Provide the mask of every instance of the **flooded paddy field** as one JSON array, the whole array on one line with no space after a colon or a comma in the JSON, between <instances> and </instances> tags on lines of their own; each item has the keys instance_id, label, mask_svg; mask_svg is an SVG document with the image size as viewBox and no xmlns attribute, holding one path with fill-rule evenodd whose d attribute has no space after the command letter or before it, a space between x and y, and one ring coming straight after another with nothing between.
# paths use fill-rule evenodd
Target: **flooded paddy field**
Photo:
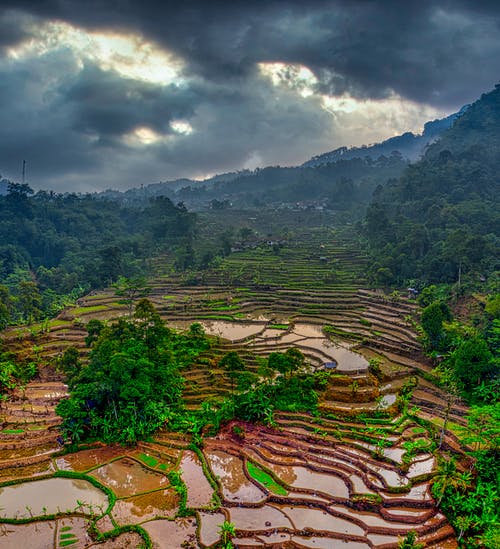
<instances>
[{"instance_id":1,"label":"flooded paddy field","mask_svg":"<svg viewBox=\"0 0 500 549\"><path fill-rule=\"evenodd\" d=\"M30 524L2 524L2 547L15 547L21 537L35 540L30 547L60 547L58 535L70 532L76 547L92 547L94 543L87 530L88 524L94 520L98 531L109 532L118 526L135 525L144 529L154 548L211 547L220 541L220 527L225 520L235 524L234 547L343 547L394 548L409 529L416 530L420 539L438 547L445 542L453 547L454 533L436 508L430 492L430 479L435 468L433 457L421 452L407 461L403 453L387 458L358 444L356 438L363 430L363 423L328 420L324 428L342 427L342 433L349 431L353 444L346 443L344 436L327 438L317 431L318 419L308 415L287 413L277 417L280 429L234 421L223 428L216 437L205 437L203 449L194 452L188 448L188 443L165 431L158 434L156 446L177 451L179 458L174 466L181 475L186 487L186 507L189 517L182 516L179 496L164 473L139 462L136 447L95 448L51 459L54 470L68 471L68 463L85 472L80 479L50 477L0 487L1 517L17 520L31 518ZM395 417L392 443L387 449L398 449L407 438L410 422L398 427ZM131 536L122 540L107 541L102 547L127 547L119 543L135 543ZM112 497L88 481L94 477L112 492ZM301 435L290 428L298 421L309 427ZM388 428L383 421L377 428Z\"/></svg>"}]
</instances>

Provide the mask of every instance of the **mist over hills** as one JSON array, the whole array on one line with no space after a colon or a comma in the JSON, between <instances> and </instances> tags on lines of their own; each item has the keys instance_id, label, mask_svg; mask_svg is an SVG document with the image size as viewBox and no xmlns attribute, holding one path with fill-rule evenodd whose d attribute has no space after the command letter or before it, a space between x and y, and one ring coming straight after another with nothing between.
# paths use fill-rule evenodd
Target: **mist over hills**
<instances>
[{"instance_id":1,"label":"mist over hills","mask_svg":"<svg viewBox=\"0 0 500 549\"><path fill-rule=\"evenodd\" d=\"M418 159L429 145L454 123L457 118L467 110L468 104L458 112L442 119L426 122L422 135L416 135L410 132L386 140L375 145L349 148L343 147L314 157L300 166L292 167L273 166L220 174L202 181L198 181L185 178L151 184L123 191L108 190L97 193L97 197L112 199L128 205L140 205L157 196L165 195L175 201L183 201L189 208L202 209L213 206L215 201L223 201L225 206L245 207L266 204L277 206L307 201L312 205L334 209L344 209L354 201L366 204L377 185L385 183L387 179L400 177L409 162Z\"/></svg>"},{"instance_id":2,"label":"mist over hills","mask_svg":"<svg viewBox=\"0 0 500 549\"><path fill-rule=\"evenodd\" d=\"M395 151L399 152L403 157L409 160L414 161L421 157L424 152L426 147L433 142L447 129L452 126L457 117L464 113L470 105L465 105L460 111L442 119L427 122L424 126L424 131L420 135L410 132L406 132L401 135L393 137L373 145L366 145L359 147L341 147L314 157L302 164L303 167L312 167L333 162L355 158L362 158L369 157L373 159L377 158L382 155L389 155Z\"/></svg>"}]
</instances>

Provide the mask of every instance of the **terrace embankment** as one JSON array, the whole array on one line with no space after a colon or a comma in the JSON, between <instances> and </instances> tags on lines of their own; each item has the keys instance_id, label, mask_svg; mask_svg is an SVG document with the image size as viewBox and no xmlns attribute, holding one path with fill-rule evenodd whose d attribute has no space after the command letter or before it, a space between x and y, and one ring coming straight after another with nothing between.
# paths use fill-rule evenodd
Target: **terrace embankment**
<instances>
[{"instance_id":1,"label":"terrace embankment","mask_svg":"<svg viewBox=\"0 0 500 549\"><path fill-rule=\"evenodd\" d=\"M48 325L7 331L4 345L22 358L35 357L40 367L39 378L2 405L2 430L0 434L0 480L54 475L69 471L113 494L109 508L98 511L68 509L68 516L9 526L5 539L15 545L22 535L31 536L33 527L39 527L41 539L53 539L46 547L60 547L63 540L76 539L74 547L94 546L79 521L95 519L98 532L109 532L118 526L139 525L149 534L154 548L211 547L220 540L219 526L227 519L236 526L235 547L395 548L408 530L415 530L428 547L452 549L456 544L453 531L436 508L429 486L437 465L433 453L435 434L432 424L420 421L412 413L434 422L444 417L446 395L419 375L431 368L423 356L411 324L419 313L415 302L398 295L389 296L366 289L366 259L353 246L352 240L326 228L304 230L298 239L279 246L266 245L233 253L208 273L173 273L153 279L150 298L171 327L181 329L199 321L212 336L212 347L181 372L185 380L184 398L187 408L198 409L205 398L227 396L233 389L226 371L218 365L221 357L230 350L237 350L249 369L256 372L262 358L275 351L297 346L306 357L307 368L327 369L333 374L320 399L319 414L275 412L274 428L242 423L227 424L217 437L204 437L204 448L192 448L190 436L161 431L151 440L133 448L100 446L60 456L59 423L53 408L67 392L56 367L58 358L68 346L75 346L86 360L85 325L90 318L110 319L128 313L111 291L89 294ZM166 475L177 470L188 488L185 504ZM138 533L128 533L102 546L119 548L140 541ZM401 389L413 387L413 397L406 409L398 405ZM450 418L460 424L465 408L457 403ZM459 444L450 433L445 439L448 448L459 451ZM186 519L183 504L195 513ZM407 412L414 403L421 411Z\"/></svg>"}]
</instances>

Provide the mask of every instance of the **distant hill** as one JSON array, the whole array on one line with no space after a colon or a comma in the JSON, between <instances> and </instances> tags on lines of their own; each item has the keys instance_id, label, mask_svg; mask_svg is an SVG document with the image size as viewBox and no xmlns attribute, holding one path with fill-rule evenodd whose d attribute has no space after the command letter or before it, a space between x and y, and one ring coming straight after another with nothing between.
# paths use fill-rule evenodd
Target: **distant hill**
<instances>
[{"instance_id":1,"label":"distant hill","mask_svg":"<svg viewBox=\"0 0 500 549\"><path fill-rule=\"evenodd\" d=\"M392 283L418 279L424 282L455 282L468 273L473 280L495 279L494 272L500 269L500 84L492 92L482 95L480 99L471 105L437 141L429 146L421 160L408 166L400 178L391 181L377 189L366 216L366 233L374 253L373 273L375 281Z\"/></svg>"},{"instance_id":2,"label":"distant hill","mask_svg":"<svg viewBox=\"0 0 500 549\"><path fill-rule=\"evenodd\" d=\"M199 210L214 206L221 207L218 202L224 202L223 206L240 208L270 206L275 207L320 207L343 210L355 209L362 216L375 188L391 179L399 178L411 160L420 157L426 147L434 141L467 110L465 106L461 111L443 119L425 123L423 135L415 135L409 132L375 145L348 149L344 147L316 157L300 166L290 167L273 166L217 175L202 181L183 179L155 183L121 192L112 190L103 191L96 196L118 201L124 205L143 206L152 198L164 195L176 202L184 202L188 208Z\"/></svg>"},{"instance_id":3,"label":"distant hill","mask_svg":"<svg viewBox=\"0 0 500 549\"><path fill-rule=\"evenodd\" d=\"M242 171L219 174L202 181L185 178L149 184L127 190L128 191L107 190L97 193L98 197L119 201L124 204L135 204L144 203L155 197L162 196L167 196L174 199L176 194L181 189L188 188L195 189L213 185L219 183L226 183L252 174L251 170L242 170Z\"/></svg>"},{"instance_id":4,"label":"distant hill","mask_svg":"<svg viewBox=\"0 0 500 549\"><path fill-rule=\"evenodd\" d=\"M424 132L420 135L416 135L411 132L407 132L399 136L390 138L380 143L368 146L364 145L360 147L341 147L332 151L316 156L302 164L303 167L313 167L343 160L368 157L375 159L382 155L387 156L397 151L406 159L414 161L421 157L427 145L436 140L444 131L450 127L453 123L468 107L467 105L458 112L451 115L445 118L427 122L424 126Z\"/></svg>"}]
</instances>

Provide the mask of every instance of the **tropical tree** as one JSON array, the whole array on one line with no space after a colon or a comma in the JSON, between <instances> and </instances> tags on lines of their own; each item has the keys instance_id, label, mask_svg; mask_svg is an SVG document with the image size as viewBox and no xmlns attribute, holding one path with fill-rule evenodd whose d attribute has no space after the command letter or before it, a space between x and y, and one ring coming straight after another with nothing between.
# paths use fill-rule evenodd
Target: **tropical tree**
<instances>
[{"instance_id":1,"label":"tropical tree","mask_svg":"<svg viewBox=\"0 0 500 549\"><path fill-rule=\"evenodd\" d=\"M18 299L22 313L26 321L30 323L41 315L41 308L42 304L40 292L36 284L31 281L22 281L19 286L19 294Z\"/></svg>"},{"instance_id":2,"label":"tropical tree","mask_svg":"<svg viewBox=\"0 0 500 549\"><path fill-rule=\"evenodd\" d=\"M485 406L473 406L470 410L467 416L467 426L465 429L465 435L462 440L468 444L473 444L478 451L480 448L489 449L496 453L500 448L500 401L494 404Z\"/></svg>"},{"instance_id":3,"label":"tropical tree","mask_svg":"<svg viewBox=\"0 0 500 549\"><path fill-rule=\"evenodd\" d=\"M225 369L231 381L231 392L234 393L234 383L246 369L246 366L244 362L241 358L237 351L231 351L226 353L219 362L219 366Z\"/></svg>"},{"instance_id":4,"label":"tropical tree","mask_svg":"<svg viewBox=\"0 0 500 549\"><path fill-rule=\"evenodd\" d=\"M451 321L452 317L451 312L447 304L441 301L435 301L423 309L421 320L421 324L425 334L428 346L434 349L442 350L445 344L446 335L443 329L443 323L446 321Z\"/></svg>"},{"instance_id":5,"label":"tropical tree","mask_svg":"<svg viewBox=\"0 0 500 549\"><path fill-rule=\"evenodd\" d=\"M120 276L116 283L112 285L115 290L115 295L124 298L119 301L127 306L128 314L131 318L133 309L133 305L136 299L147 296L151 289L147 285L145 278L141 277L135 278L129 278Z\"/></svg>"},{"instance_id":6,"label":"tropical tree","mask_svg":"<svg viewBox=\"0 0 500 549\"><path fill-rule=\"evenodd\" d=\"M236 528L234 524L226 520L222 523L224 524L219 525L219 532L221 537L223 549L232 549L233 547L232 541L231 541L236 534Z\"/></svg>"},{"instance_id":7,"label":"tropical tree","mask_svg":"<svg viewBox=\"0 0 500 549\"><path fill-rule=\"evenodd\" d=\"M440 436L438 448L441 449L448 424L451 410L459 398L459 388L455 374L453 370L444 366L440 366L433 371L438 375L440 383L445 389L446 399L446 404L444 421L440 432Z\"/></svg>"},{"instance_id":8,"label":"tropical tree","mask_svg":"<svg viewBox=\"0 0 500 549\"><path fill-rule=\"evenodd\" d=\"M466 389L470 390L477 386L491 374L495 371L495 366L493 360L493 356L485 340L477 335L463 340L453 352L447 362L455 371L457 377Z\"/></svg>"},{"instance_id":9,"label":"tropical tree","mask_svg":"<svg viewBox=\"0 0 500 549\"><path fill-rule=\"evenodd\" d=\"M10 322L13 308L13 302L8 288L4 285L0 285L0 330L5 328Z\"/></svg>"}]
</instances>

